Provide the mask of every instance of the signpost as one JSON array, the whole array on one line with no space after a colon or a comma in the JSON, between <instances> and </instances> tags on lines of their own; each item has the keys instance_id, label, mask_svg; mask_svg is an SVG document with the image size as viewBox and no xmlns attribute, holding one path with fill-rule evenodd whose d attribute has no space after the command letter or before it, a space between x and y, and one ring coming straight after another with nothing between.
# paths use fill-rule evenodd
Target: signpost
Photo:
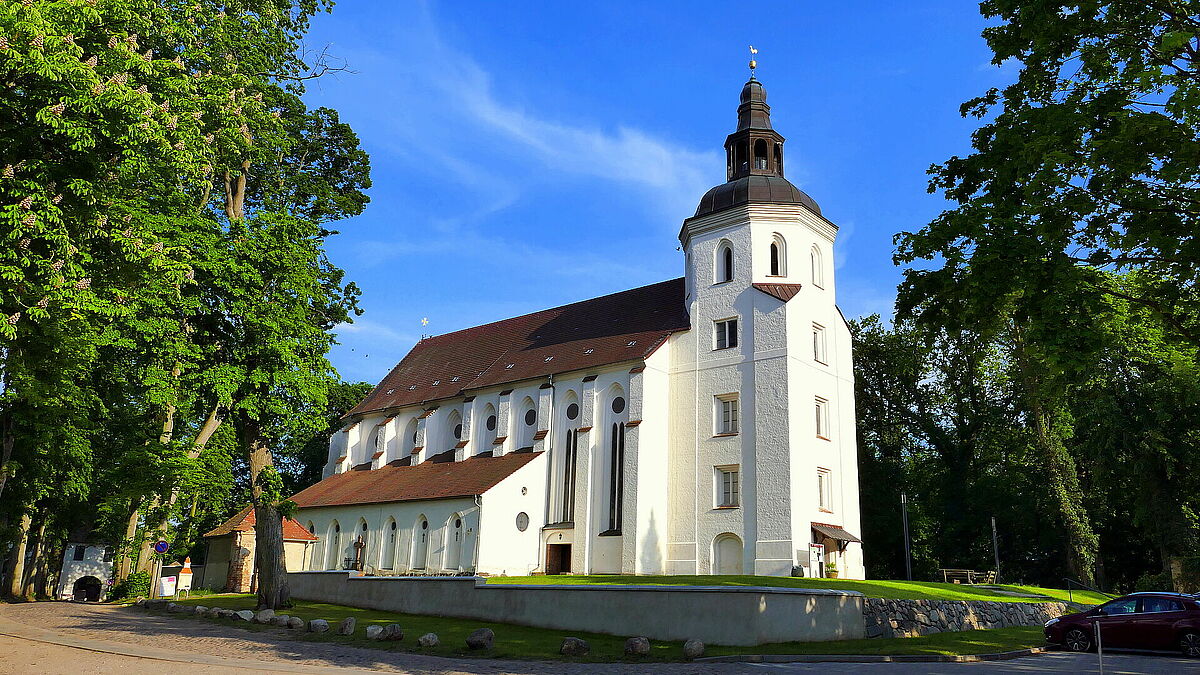
<instances>
[{"instance_id":1,"label":"signpost","mask_svg":"<svg viewBox=\"0 0 1200 675\"><path fill-rule=\"evenodd\" d=\"M912 581L912 562L909 536L908 515L908 502L906 492L901 492L902 517L905 553L906 577L908 581Z\"/></svg>"},{"instance_id":2,"label":"signpost","mask_svg":"<svg viewBox=\"0 0 1200 675\"><path fill-rule=\"evenodd\" d=\"M160 557L155 560L154 569L154 573L150 591L152 597L161 597L164 595L160 578L162 566L162 559ZM152 550L159 556L166 554L171 545L166 540L160 539L153 545ZM174 594L175 579L172 576L170 595Z\"/></svg>"}]
</instances>

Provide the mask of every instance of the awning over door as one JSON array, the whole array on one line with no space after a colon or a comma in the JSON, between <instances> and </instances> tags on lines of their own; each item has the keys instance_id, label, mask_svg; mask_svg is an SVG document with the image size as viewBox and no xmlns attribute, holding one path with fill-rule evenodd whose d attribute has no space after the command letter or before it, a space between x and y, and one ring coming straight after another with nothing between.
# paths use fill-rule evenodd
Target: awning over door
<instances>
[{"instance_id":1,"label":"awning over door","mask_svg":"<svg viewBox=\"0 0 1200 675\"><path fill-rule=\"evenodd\" d=\"M819 523L812 523L811 526L814 531L820 534L840 542L855 543L861 543L861 540L848 532L839 526Z\"/></svg>"}]
</instances>

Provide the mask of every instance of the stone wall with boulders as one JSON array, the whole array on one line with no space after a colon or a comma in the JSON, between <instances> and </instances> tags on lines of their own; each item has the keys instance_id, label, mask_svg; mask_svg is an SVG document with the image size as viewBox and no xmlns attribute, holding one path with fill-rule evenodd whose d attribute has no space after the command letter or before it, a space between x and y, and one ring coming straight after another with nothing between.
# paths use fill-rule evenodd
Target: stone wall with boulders
<instances>
[{"instance_id":1,"label":"stone wall with boulders","mask_svg":"<svg viewBox=\"0 0 1200 675\"><path fill-rule=\"evenodd\" d=\"M1077 610L1062 602L1029 603L981 601L917 600L895 600L867 598L863 601L865 638L913 637L943 632L1041 625L1048 620Z\"/></svg>"}]
</instances>

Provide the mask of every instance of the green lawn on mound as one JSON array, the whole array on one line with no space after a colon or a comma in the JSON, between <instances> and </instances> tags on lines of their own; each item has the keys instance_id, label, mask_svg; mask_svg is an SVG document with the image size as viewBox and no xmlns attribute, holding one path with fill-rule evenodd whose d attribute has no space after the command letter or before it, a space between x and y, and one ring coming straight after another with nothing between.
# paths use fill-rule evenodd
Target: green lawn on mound
<instances>
[{"instance_id":1,"label":"green lawn on mound","mask_svg":"<svg viewBox=\"0 0 1200 675\"><path fill-rule=\"evenodd\" d=\"M601 662L679 661L683 659L681 642L653 641L651 655L641 659L628 659L622 655L625 637L470 620L403 614L306 601L295 601L295 607L281 612L307 620L322 618L330 622L331 632L322 634L294 633L305 640L339 643L388 651L423 653L448 657L483 657L509 659L574 660ZM886 655L983 654L1023 649L1044 644L1040 627L1028 627L946 633L914 638L872 639L826 642L792 642L743 647L708 645L705 656L747 654L857 654ZM225 594L180 601L179 604L236 609L252 609L256 598L247 594ZM405 638L398 642L378 642L365 639L365 626L373 624L384 625L395 622L405 629ZM592 652L584 659L567 659L558 654L562 639L568 636L581 637L589 642ZM480 627L491 628L495 634L495 648L487 651L468 651L465 646L465 637ZM218 622L252 631L284 631L288 629L257 625L235 620L197 618L193 615L161 613L165 616L190 621ZM358 621L354 637L334 635L338 622L351 615ZM429 632L437 633L441 643L438 648L422 649L416 643L417 637Z\"/></svg>"},{"instance_id":2,"label":"green lawn on mound","mask_svg":"<svg viewBox=\"0 0 1200 675\"><path fill-rule=\"evenodd\" d=\"M758 586L823 589L861 592L865 597L891 599L934 599L972 601L1039 602L1050 600L1068 600L1067 591L1028 586L998 586L994 588L1043 597L1032 598L1006 594L988 587L932 582L912 582L896 580L856 580L738 575L667 576L645 575L550 575L517 577L488 577L487 583L496 584L606 585L723 586ZM1083 604L1098 604L1108 600L1105 596L1088 591L1073 591L1074 601Z\"/></svg>"}]
</instances>

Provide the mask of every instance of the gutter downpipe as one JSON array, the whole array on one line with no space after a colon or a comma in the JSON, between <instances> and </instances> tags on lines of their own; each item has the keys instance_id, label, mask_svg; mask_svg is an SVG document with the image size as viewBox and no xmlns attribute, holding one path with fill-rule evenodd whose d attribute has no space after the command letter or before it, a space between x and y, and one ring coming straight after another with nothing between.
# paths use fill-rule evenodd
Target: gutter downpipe
<instances>
[{"instance_id":1,"label":"gutter downpipe","mask_svg":"<svg viewBox=\"0 0 1200 675\"><path fill-rule=\"evenodd\" d=\"M475 576L479 576L478 566L482 537L482 495L474 495L474 501L476 505L478 524L476 528L476 540L473 553L473 569L472 571Z\"/></svg>"}]
</instances>

